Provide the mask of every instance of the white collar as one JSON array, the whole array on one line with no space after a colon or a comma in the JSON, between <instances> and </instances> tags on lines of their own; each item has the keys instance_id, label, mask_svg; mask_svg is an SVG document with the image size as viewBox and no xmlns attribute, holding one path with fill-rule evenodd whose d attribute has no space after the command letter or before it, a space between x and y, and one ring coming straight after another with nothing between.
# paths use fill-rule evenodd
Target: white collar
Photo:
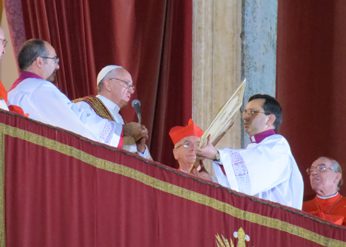
<instances>
[{"instance_id":1,"label":"white collar","mask_svg":"<svg viewBox=\"0 0 346 247\"><path fill-rule=\"evenodd\" d=\"M120 108L117 104L105 97L101 95L97 95L96 97L99 98L109 111L110 111L115 114L119 114Z\"/></svg>"},{"instance_id":2,"label":"white collar","mask_svg":"<svg viewBox=\"0 0 346 247\"><path fill-rule=\"evenodd\" d=\"M327 199L332 198L338 195L339 194L337 191L336 193L329 195L323 196L317 195L318 198L323 199Z\"/></svg>"},{"instance_id":3,"label":"white collar","mask_svg":"<svg viewBox=\"0 0 346 247\"><path fill-rule=\"evenodd\" d=\"M120 107L118 105L107 98L101 95L97 95L96 97L101 100L101 101L105 106L108 110L112 116L115 122L117 123L124 124L124 121L122 117L119 112L120 111Z\"/></svg>"}]
</instances>

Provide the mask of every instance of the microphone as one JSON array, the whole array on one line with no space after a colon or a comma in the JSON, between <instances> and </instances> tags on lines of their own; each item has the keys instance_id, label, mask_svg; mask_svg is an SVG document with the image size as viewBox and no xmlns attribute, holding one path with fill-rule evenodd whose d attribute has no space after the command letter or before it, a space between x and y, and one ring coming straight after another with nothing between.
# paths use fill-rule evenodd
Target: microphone
<instances>
[{"instance_id":1,"label":"microphone","mask_svg":"<svg viewBox=\"0 0 346 247\"><path fill-rule=\"evenodd\" d=\"M141 124L141 103L138 99L134 99L131 103L131 105L134 109L137 115L138 123Z\"/></svg>"}]
</instances>

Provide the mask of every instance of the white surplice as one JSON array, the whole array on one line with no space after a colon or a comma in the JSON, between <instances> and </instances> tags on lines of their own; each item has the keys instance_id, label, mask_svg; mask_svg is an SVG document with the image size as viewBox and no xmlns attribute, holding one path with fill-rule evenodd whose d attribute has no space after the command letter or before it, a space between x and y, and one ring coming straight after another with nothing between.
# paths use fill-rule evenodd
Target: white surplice
<instances>
[{"instance_id":1,"label":"white surplice","mask_svg":"<svg viewBox=\"0 0 346 247\"><path fill-rule=\"evenodd\" d=\"M9 111L9 109L5 101L6 100L0 99L0 109L6 110Z\"/></svg>"},{"instance_id":2,"label":"white surplice","mask_svg":"<svg viewBox=\"0 0 346 247\"><path fill-rule=\"evenodd\" d=\"M26 78L13 89L9 91L8 96L9 104L18 105L28 114L30 118L71 131L87 138L116 147L118 146L122 130L122 125L102 118L92 112L83 111L80 107L69 100L55 85L48 81L36 78Z\"/></svg>"},{"instance_id":3,"label":"white surplice","mask_svg":"<svg viewBox=\"0 0 346 247\"><path fill-rule=\"evenodd\" d=\"M112 116L115 122L119 124L124 125L124 121L120 113L120 108L117 104L105 97L101 95L97 95L96 97L100 100L107 109ZM136 153L142 157L148 159L152 159L148 148L146 147L145 151L140 153L137 149L137 145L135 144L131 144L133 145L123 145L123 149L133 153ZM92 107L87 103L84 101L80 101L76 103L82 109L88 111L94 111Z\"/></svg>"},{"instance_id":4,"label":"white surplice","mask_svg":"<svg viewBox=\"0 0 346 247\"><path fill-rule=\"evenodd\" d=\"M299 209L302 209L304 186L302 177L295 160L291 152L290 147L286 139L278 133L267 137L259 143L252 143L248 145L246 149L223 149L219 150L220 154L220 163L213 162L213 166L215 174L219 183L224 186L237 191ZM226 175L223 172L219 163L223 164Z\"/></svg>"}]
</instances>

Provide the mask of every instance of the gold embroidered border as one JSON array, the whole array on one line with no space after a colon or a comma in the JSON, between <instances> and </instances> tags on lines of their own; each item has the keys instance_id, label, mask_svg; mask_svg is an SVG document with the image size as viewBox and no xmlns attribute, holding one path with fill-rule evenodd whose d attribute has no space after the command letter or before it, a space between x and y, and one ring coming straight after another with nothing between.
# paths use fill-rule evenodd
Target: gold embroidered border
<instances>
[{"instance_id":1,"label":"gold embroidered border","mask_svg":"<svg viewBox=\"0 0 346 247\"><path fill-rule=\"evenodd\" d=\"M76 148L42 136L17 128L0 123L0 131L7 135L24 140L29 142L61 153L79 160L97 168L121 175L135 180L146 185L156 189L170 194L211 208L242 220L245 220L256 224L288 233L316 243L325 246L345 246L346 242L325 237L309 230L289 223L281 220L245 211L235 207L229 204L199 193L163 181L150 176L132 168L98 158ZM1 152L4 152L3 147Z\"/></svg>"},{"instance_id":2,"label":"gold embroidered border","mask_svg":"<svg viewBox=\"0 0 346 247\"><path fill-rule=\"evenodd\" d=\"M85 96L87 97L79 98L72 101L76 103L77 103L82 101L86 103L95 111L97 115L101 116L103 118L114 121L112 114L110 113L108 109L102 102L98 97L94 96Z\"/></svg>"}]
</instances>

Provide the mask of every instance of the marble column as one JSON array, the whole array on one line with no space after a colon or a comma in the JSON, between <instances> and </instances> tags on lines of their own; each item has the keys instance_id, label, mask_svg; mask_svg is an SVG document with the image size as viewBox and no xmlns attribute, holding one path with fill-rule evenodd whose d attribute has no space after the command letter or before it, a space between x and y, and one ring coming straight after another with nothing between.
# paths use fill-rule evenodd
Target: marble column
<instances>
[{"instance_id":1,"label":"marble column","mask_svg":"<svg viewBox=\"0 0 346 247\"><path fill-rule=\"evenodd\" d=\"M242 2L238 0L194 0L193 5L193 95L192 99L193 105L193 118L203 129L207 128L221 107L229 98L240 84L241 80L241 38L242 16ZM235 147L240 147L241 141L240 119L239 114L233 127L219 143L218 147L230 146Z\"/></svg>"}]
</instances>

